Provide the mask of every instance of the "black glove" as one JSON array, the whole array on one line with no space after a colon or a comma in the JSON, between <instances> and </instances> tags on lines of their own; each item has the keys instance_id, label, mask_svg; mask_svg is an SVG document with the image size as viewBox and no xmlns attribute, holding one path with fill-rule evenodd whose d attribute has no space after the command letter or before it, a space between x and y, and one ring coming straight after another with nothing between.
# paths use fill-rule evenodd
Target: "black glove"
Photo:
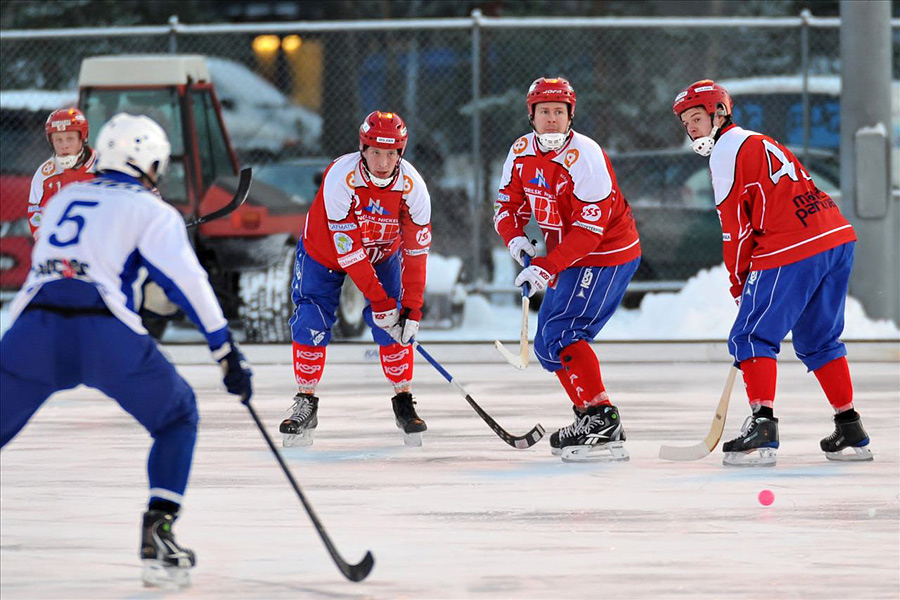
<instances>
[{"instance_id":1,"label":"black glove","mask_svg":"<svg viewBox=\"0 0 900 600\"><path fill-rule=\"evenodd\" d=\"M241 402L247 405L252 395L252 385L251 381L252 375L249 364L241 351L229 334L228 340L221 346L213 351L213 357L218 361L222 368L224 385L229 393L241 396Z\"/></svg>"}]
</instances>

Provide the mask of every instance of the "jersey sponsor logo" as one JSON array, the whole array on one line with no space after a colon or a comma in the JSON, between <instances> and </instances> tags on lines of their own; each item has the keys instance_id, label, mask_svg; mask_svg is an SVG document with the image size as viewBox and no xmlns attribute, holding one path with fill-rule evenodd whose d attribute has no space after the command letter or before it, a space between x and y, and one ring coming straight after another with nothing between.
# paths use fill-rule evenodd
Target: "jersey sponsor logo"
<instances>
[{"instance_id":1,"label":"jersey sponsor logo","mask_svg":"<svg viewBox=\"0 0 900 600\"><path fill-rule=\"evenodd\" d=\"M509 194L503 193L502 192L498 194L498 202L509 202L510 198ZM496 208L497 204L495 204Z\"/></svg>"},{"instance_id":2,"label":"jersey sponsor logo","mask_svg":"<svg viewBox=\"0 0 900 600\"><path fill-rule=\"evenodd\" d=\"M86 277L90 264L74 259L49 259L41 263L32 266L32 270L36 275L44 277L59 275L65 278Z\"/></svg>"},{"instance_id":3,"label":"jersey sponsor logo","mask_svg":"<svg viewBox=\"0 0 900 600\"><path fill-rule=\"evenodd\" d=\"M329 222L328 225L329 230L334 231L346 231L353 230L357 229L357 223L337 223Z\"/></svg>"},{"instance_id":4,"label":"jersey sponsor logo","mask_svg":"<svg viewBox=\"0 0 900 600\"><path fill-rule=\"evenodd\" d=\"M362 210L370 213L385 216L391 216L391 213L385 208L381 206L380 199L376 199L370 198L369 204Z\"/></svg>"},{"instance_id":5,"label":"jersey sponsor logo","mask_svg":"<svg viewBox=\"0 0 900 600\"><path fill-rule=\"evenodd\" d=\"M574 163L579 159L580 155L577 149L572 148L567 152L564 159L564 163L567 167L571 168Z\"/></svg>"},{"instance_id":6,"label":"jersey sponsor logo","mask_svg":"<svg viewBox=\"0 0 900 600\"><path fill-rule=\"evenodd\" d=\"M428 254L429 250L428 248L422 248L420 249L404 249L404 254L408 256L416 256L426 254Z\"/></svg>"},{"instance_id":7,"label":"jersey sponsor logo","mask_svg":"<svg viewBox=\"0 0 900 600\"><path fill-rule=\"evenodd\" d=\"M828 209L837 209L835 202L824 192L817 188L813 191L809 191L795 196L792 201L796 209L794 214L801 222L804 227L808 226L807 221L811 216Z\"/></svg>"},{"instance_id":8,"label":"jersey sponsor logo","mask_svg":"<svg viewBox=\"0 0 900 600\"><path fill-rule=\"evenodd\" d=\"M723 232L723 241L728 242L730 242L732 238L731 239L731 234L726 232Z\"/></svg>"},{"instance_id":9,"label":"jersey sponsor logo","mask_svg":"<svg viewBox=\"0 0 900 600\"><path fill-rule=\"evenodd\" d=\"M562 177L560 181L557 183L556 188L556 195L559 196L564 190L567 187L568 181L565 177Z\"/></svg>"},{"instance_id":10,"label":"jersey sponsor logo","mask_svg":"<svg viewBox=\"0 0 900 600\"><path fill-rule=\"evenodd\" d=\"M520 154L525 151L528 145L528 141L526 137L521 137L513 144L512 149L514 154Z\"/></svg>"},{"instance_id":11,"label":"jersey sponsor logo","mask_svg":"<svg viewBox=\"0 0 900 600\"><path fill-rule=\"evenodd\" d=\"M409 194L413 189L414 185L412 179L408 176L404 174L403 180L404 184L403 189L403 194Z\"/></svg>"},{"instance_id":12,"label":"jersey sponsor logo","mask_svg":"<svg viewBox=\"0 0 900 600\"><path fill-rule=\"evenodd\" d=\"M419 230L416 234L416 239L417 243L421 246L426 246L430 243L432 238L430 230L426 227Z\"/></svg>"},{"instance_id":13,"label":"jersey sponsor logo","mask_svg":"<svg viewBox=\"0 0 900 600\"><path fill-rule=\"evenodd\" d=\"M344 233L336 233L333 237L334 244L339 254L345 254L349 252L353 249L353 239L348 235Z\"/></svg>"},{"instance_id":14,"label":"jersey sponsor logo","mask_svg":"<svg viewBox=\"0 0 900 600\"><path fill-rule=\"evenodd\" d=\"M362 260L366 259L367 255L364 249L360 248L360 249L350 254L344 255L338 257L338 263L343 269Z\"/></svg>"},{"instance_id":15,"label":"jersey sponsor logo","mask_svg":"<svg viewBox=\"0 0 900 600\"><path fill-rule=\"evenodd\" d=\"M582 222L583 221L577 221L573 223L573 227L580 227L597 234L602 235L604 231L603 227Z\"/></svg>"},{"instance_id":16,"label":"jersey sponsor logo","mask_svg":"<svg viewBox=\"0 0 900 600\"><path fill-rule=\"evenodd\" d=\"M536 169L534 178L527 182L538 186L546 189L550 189L547 183L543 173L543 169Z\"/></svg>"},{"instance_id":17,"label":"jersey sponsor logo","mask_svg":"<svg viewBox=\"0 0 900 600\"><path fill-rule=\"evenodd\" d=\"M39 228L42 220L42 214L39 212L37 212L31 216L28 221L34 228ZM35 207L38 208L40 211L40 207Z\"/></svg>"},{"instance_id":18,"label":"jersey sponsor logo","mask_svg":"<svg viewBox=\"0 0 900 600\"><path fill-rule=\"evenodd\" d=\"M56 169L55 163L51 160L44 163L44 164L41 168L41 172L44 176L48 176L52 174Z\"/></svg>"},{"instance_id":19,"label":"jersey sponsor logo","mask_svg":"<svg viewBox=\"0 0 900 600\"><path fill-rule=\"evenodd\" d=\"M543 226L552 229L559 229L562 223L556 200L551 197L545 197L526 193L532 206L534 216L538 223Z\"/></svg>"},{"instance_id":20,"label":"jersey sponsor logo","mask_svg":"<svg viewBox=\"0 0 900 600\"><path fill-rule=\"evenodd\" d=\"M595 204L591 204L583 207L581 213L583 219L589 222L596 222L602 218L602 211L599 206Z\"/></svg>"},{"instance_id":21,"label":"jersey sponsor logo","mask_svg":"<svg viewBox=\"0 0 900 600\"><path fill-rule=\"evenodd\" d=\"M345 180L346 184L351 188L356 188L355 183L354 172L352 171L347 173Z\"/></svg>"}]
</instances>

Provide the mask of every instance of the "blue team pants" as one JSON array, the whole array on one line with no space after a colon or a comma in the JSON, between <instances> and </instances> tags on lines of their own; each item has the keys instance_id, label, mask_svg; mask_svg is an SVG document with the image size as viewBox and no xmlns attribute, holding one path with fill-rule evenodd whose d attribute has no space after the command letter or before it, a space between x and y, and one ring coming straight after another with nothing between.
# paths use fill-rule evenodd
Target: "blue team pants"
<instances>
[{"instance_id":1,"label":"blue team pants","mask_svg":"<svg viewBox=\"0 0 900 600\"><path fill-rule=\"evenodd\" d=\"M22 313L0 342L0 447L5 446L26 424L47 398L57 391L70 389L82 384L99 390L114 400L148 430L154 440L148 459L148 470L151 500L158 498L180 503L187 484L197 430L198 416L194 392L161 353L150 335L139 335L112 316L65 316L42 310L30 310Z\"/></svg>"},{"instance_id":2,"label":"blue team pants","mask_svg":"<svg viewBox=\"0 0 900 600\"><path fill-rule=\"evenodd\" d=\"M789 332L794 332L792 336L795 353L810 371L815 371L831 361L846 355L846 348L839 338L844 328L844 313L850 275L854 259L855 242L850 242L789 265L751 272L743 289L738 315L729 336L729 351L738 363L753 357L776 358L782 341Z\"/></svg>"},{"instance_id":3,"label":"blue team pants","mask_svg":"<svg viewBox=\"0 0 900 600\"><path fill-rule=\"evenodd\" d=\"M558 275L555 287L548 289L538 313L538 324L534 344L535 353L545 371L556 372L563 366L558 357L562 349L580 340L592 341L612 316L623 298L628 284L640 264L640 257L630 262L622 265L603 267L578 267L565 269Z\"/></svg>"},{"instance_id":4,"label":"blue team pants","mask_svg":"<svg viewBox=\"0 0 900 600\"><path fill-rule=\"evenodd\" d=\"M298 242L294 277L292 285L292 299L296 307L290 321L293 342L309 346L326 346L332 338L332 329L337 319L337 310L346 273L329 269L308 255L305 250L302 239ZM377 276L389 297L399 299L401 295L401 267L399 255L395 254L382 263L374 267ZM363 312L364 319L371 329L374 341L380 346L387 346L396 342L389 334L373 322L371 305L367 302Z\"/></svg>"}]
</instances>

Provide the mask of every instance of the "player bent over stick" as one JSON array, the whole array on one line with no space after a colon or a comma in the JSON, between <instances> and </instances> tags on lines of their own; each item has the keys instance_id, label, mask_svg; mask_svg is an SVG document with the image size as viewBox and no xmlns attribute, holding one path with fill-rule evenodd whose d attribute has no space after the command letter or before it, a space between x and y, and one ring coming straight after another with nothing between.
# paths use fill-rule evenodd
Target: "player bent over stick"
<instances>
[{"instance_id":1,"label":"player bent over stick","mask_svg":"<svg viewBox=\"0 0 900 600\"><path fill-rule=\"evenodd\" d=\"M153 278L205 334L214 358L222 365L226 390L249 402L251 391L251 372L232 337L220 307L189 242L181 214L151 191L167 167L171 146L162 128L151 119L122 113L114 116L98 133L98 178L65 187L46 204L28 279L11 305L11 325L0 343L0 446L4 446L21 430L46 399L55 392L85 384L107 394L149 431L154 440L148 459L150 500L142 522L140 555L144 564L143 579L147 586L189 585L189 569L195 565L194 553L176 543L172 529L187 485L197 431L198 414L194 392L160 351L134 311L133 283L139 268L146 267Z\"/></svg>"},{"instance_id":2,"label":"player bent over stick","mask_svg":"<svg viewBox=\"0 0 900 600\"><path fill-rule=\"evenodd\" d=\"M363 314L379 347L382 369L395 391L392 402L396 423L407 445L421 446L421 435L428 427L417 414L411 391L414 355L410 342L417 332L422 313L428 251L431 243L431 200L420 173L402 157L408 138L407 128L398 114L375 111L368 115L359 128L359 151L338 157L325 171L322 182L308 214L303 234L298 244L292 294L296 309L291 319L294 374L299 390L295 397L291 416L280 425L284 446L311 446L316 427L319 398L314 395L325 365L326 348L331 339L343 283L348 274L368 301Z\"/></svg>"},{"instance_id":3,"label":"player bent over stick","mask_svg":"<svg viewBox=\"0 0 900 600\"><path fill-rule=\"evenodd\" d=\"M618 187L610 161L597 142L571 129L577 97L568 80L540 78L532 83L525 99L533 132L519 138L512 146L503 169L498 199L495 205L494 225L513 257L524 267L524 254L535 258L516 277L515 286L528 285L530 294L547 289L540 311L533 350L544 369L556 375L574 405L575 423L550 435L551 452L567 461L602 460L627 460L624 429L602 381L599 361L590 343L613 314L640 262L640 245L631 209ZM539 257L523 231L533 214L542 231L547 245L547 256Z\"/></svg>"},{"instance_id":4,"label":"player bent over stick","mask_svg":"<svg viewBox=\"0 0 900 600\"><path fill-rule=\"evenodd\" d=\"M839 338L844 326L844 310L857 236L832 199L816 187L807 170L787 148L768 136L740 128L732 120L733 101L725 89L711 80L701 80L677 94L672 111L679 117L697 153L709 157L716 205L723 232L723 255L739 312L729 336L729 350L742 372L752 413L736 438L723 444L724 464L742 466L774 466L779 445L778 420L772 413L776 386L776 359L782 339L791 331L796 355L816 377L834 410L835 431L819 443L830 460L871 460L869 438L854 407L852 384L844 345Z\"/></svg>"}]
</instances>

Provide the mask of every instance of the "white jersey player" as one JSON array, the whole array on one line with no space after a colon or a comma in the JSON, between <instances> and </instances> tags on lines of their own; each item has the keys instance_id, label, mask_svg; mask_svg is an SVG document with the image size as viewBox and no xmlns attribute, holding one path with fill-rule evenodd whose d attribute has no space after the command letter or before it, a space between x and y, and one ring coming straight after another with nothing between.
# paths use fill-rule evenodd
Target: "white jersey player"
<instances>
[{"instance_id":1,"label":"white jersey player","mask_svg":"<svg viewBox=\"0 0 900 600\"><path fill-rule=\"evenodd\" d=\"M194 553L177 545L171 529L186 489L197 431L198 416L194 392L162 354L135 314L133 285L139 268L143 267L204 333L214 356L223 366L225 387L248 403L251 393L251 373L233 339L207 278L190 245L182 217L152 191L167 165L171 148L163 129L148 117L120 114L113 117L99 132L98 178L66 186L48 202L32 258L32 271L11 306L12 324L0 343L0 371L4 400L0 405L0 445L8 444L52 393L84 384L104 392L141 423L155 439L148 459L149 507L143 518L141 554L145 584L187 584Z\"/></svg>"}]
</instances>

